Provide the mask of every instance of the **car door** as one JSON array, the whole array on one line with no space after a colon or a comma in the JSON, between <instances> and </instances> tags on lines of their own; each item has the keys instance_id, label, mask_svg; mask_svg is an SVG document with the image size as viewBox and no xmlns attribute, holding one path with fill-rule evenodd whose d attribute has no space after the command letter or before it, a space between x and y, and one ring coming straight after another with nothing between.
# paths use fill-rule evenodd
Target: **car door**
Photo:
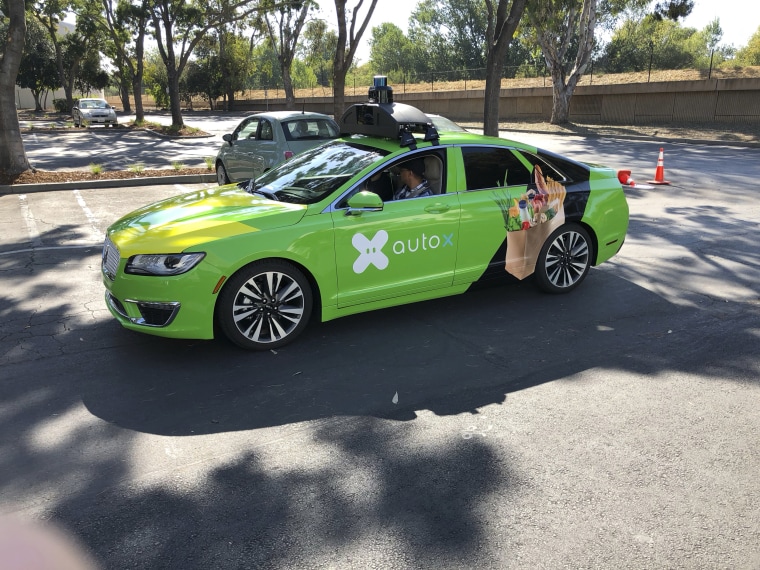
<instances>
[{"instance_id":1,"label":"car door","mask_svg":"<svg viewBox=\"0 0 760 570\"><path fill-rule=\"evenodd\" d=\"M258 117L253 116L246 119L241 122L232 134L232 140L230 146L226 150L224 157L225 164L230 179L234 181L248 179L252 177L253 169L251 165L254 160L254 154L257 142L256 139L260 121Z\"/></svg>"},{"instance_id":2,"label":"car door","mask_svg":"<svg viewBox=\"0 0 760 570\"><path fill-rule=\"evenodd\" d=\"M507 147L480 145L461 146L461 162L457 171L460 175L460 183L466 190L460 194L463 216L460 240L460 251L455 272L455 284L469 283L478 280L488 272L503 274L507 272L522 280L533 272L537 254L545 239L544 224L536 224L528 215L527 206L532 195L532 166L521 154Z\"/></svg>"},{"instance_id":3,"label":"car door","mask_svg":"<svg viewBox=\"0 0 760 570\"><path fill-rule=\"evenodd\" d=\"M332 212L334 228L339 308L397 298L402 302L404 297L451 286L456 262L460 217L459 199L455 193L446 193L444 181L442 193L424 197L385 202L381 211L364 211L352 214L344 207ZM365 178L355 190L365 187ZM439 152L438 160L444 158Z\"/></svg>"},{"instance_id":4,"label":"car door","mask_svg":"<svg viewBox=\"0 0 760 570\"><path fill-rule=\"evenodd\" d=\"M280 151L284 143L277 135L276 129L279 123L276 121L263 117L260 118L255 140L251 145L245 178L257 177L267 170L272 168L284 160L284 152Z\"/></svg>"}]
</instances>

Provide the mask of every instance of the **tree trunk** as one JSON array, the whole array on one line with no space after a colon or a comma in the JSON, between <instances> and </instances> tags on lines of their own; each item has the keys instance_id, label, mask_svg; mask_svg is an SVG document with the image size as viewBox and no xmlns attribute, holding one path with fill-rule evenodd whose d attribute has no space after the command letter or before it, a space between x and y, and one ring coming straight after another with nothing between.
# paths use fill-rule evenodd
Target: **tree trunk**
<instances>
[{"instance_id":1,"label":"tree trunk","mask_svg":"<svg viewBox=\"0 0 760 570\"><path fill-rule=\"evenodd\" d=\"M283 66L282 68L283 84L285 94L286 106L286 110L293 110L295 107L295 98L292 80L289 67Z\"/></svg>"},{"instance_id":2,"label":"tree trunk","mask_svg":"<svg viewBox=\"0 0 760 570\"><path fill-rule=\"evenodd\" d=\"M9 0L7 6L9 19L8 36L0 58L0 178L12 179L31 168L26 155L21 135L15 98L15 84L24 46L26 29L24 0Z\"/></svg>"},{"instance_id":3,"label":"tree trunk","mask_svg":"<svg viewBox=\"0 0 760 570\"><path fill-rule=\"evenodd\" d=\"M42 90L33 90L32 88L31 92L35 101L35 112L39 112L44 111L41 98Z\"/></svg>"},{"instance_id":4,"label":"tree trunk","mask_svg":"<svg viewBox=\"0 0 760 570\"><path fill-rule=\"evenodd\" d=\"M120 93L120 97L124 113L131 113L131 107L129 86L129 82L124 78L124 74L122 74L119 84Z\"/></svg>"},{"instance_id":5,"label":"tree trunk","mask_svg":"<svg viewBox=\"0 0 760 570\"><path fill-rule=\"evenodd\" d=\"M501 82L501 69L497 62L493 61L496 56L495 50L490 50L487 56L486 82L485 86L484 103L484 135L499 137L499 131L498 126L499 120L499 106Z\"/></svg>"},{"instance_id":6,"label":"tree trunk","mask_svg":"<svg viewBox=\"0 0 760 570\"><path fill-rule=\"evenodd\" d=\"M136 122L141 125L145 119L142 97L142 86L144 71L144 33L139 33L136 43L136 53L135 72L133 78L133 91L135 103Z\"/></svg>"},{"instance_id":7,"label":"tree trunk","mask_svg":"<svg viewBox=\"0 0 760 570\"><path fill-rule=\"evenodd\" d=\"M565 85L554 83L553 88L553 94L552 111L550 123L559 125L569 123L569 111L572 94L572 90L567 89Z\"/></svg>"},{"instance_id":8,"label":"tree trunk","mask_svg":"<svg viewBox=\"0 0 760 570\"><path fill-rule=\"evenodd\" d=\"M336 64L333 76L333 115L335 120L339 121L342 116L345 109L345 82L346 70L339 70Z\"/></svg>"},{"instance_id":9,"label":"tree trunk","mask_svg":"<svg viewBox=\"0 0 760 570\"><path fill-rule=\"evenodd\" d=\"M510 0L500 0L495 11L492 0L486 0L486 5L488 12L486 74L485 96L484 103L484 135L498 137L499 109L502 65L506 57L507 51L526 6L526 0L511 0L510 10L507 15L507 6Z\"/></svg>"}]
</instances>

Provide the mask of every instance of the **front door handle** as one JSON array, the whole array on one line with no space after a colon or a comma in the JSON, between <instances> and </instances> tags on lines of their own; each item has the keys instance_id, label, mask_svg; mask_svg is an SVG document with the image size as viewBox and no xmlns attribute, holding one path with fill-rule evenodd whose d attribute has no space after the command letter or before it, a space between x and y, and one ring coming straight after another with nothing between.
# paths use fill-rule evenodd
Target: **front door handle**
<instances>
[{"instance_id":1,"label":"front door handle","mask_svg":"<svg viewBox=\"0 0 760 570\"><path fill-rule=\"evenodd\" d=\"M452 208L448 205L443 203L435 203L425 207L425 211L429 213L438 214L447 212Z\"/></svg>"}]
</instances>

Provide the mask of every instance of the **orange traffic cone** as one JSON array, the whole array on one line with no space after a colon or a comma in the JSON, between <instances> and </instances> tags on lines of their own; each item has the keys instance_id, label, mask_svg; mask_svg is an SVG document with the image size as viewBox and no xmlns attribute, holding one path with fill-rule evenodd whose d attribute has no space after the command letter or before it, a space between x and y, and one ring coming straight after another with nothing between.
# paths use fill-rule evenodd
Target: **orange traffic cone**
<instances>
[{"instance_id":1,"label":"orange traffic cone","mask_svg":"<svg viewBox=\"0 0 760 570\"><path fill-rule=\"evenodd\" d=\"M631 176L631 170L619 170L617 174L618 179L622 186L627 186L634 187L636 183L634 179Z\"/></svg>"},{"instance_id":2,"label":"orange traffic cone","mask_svg":"<svg viewBox=\"0 0 760 570\"><path fill-rule=\"evenodd\" d=\"M671 182L664 180L664 151L661 146L659 153L655 176L654 180L646 181L651 184L662 185L669 185Z\"/></svg>"}]
</instances>

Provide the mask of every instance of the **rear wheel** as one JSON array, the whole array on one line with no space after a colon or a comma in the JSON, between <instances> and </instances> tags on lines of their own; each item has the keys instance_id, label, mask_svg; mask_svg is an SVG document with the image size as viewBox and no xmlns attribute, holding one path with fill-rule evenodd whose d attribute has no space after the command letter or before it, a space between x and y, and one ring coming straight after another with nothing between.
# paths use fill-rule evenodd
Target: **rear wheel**
<instances>
[{"instance_id":1,"label":"rear wheel","mask_svg":"<svg viewBox=\"0 0 760 570\"><path fill-rule=\"evenodd\" d=\"M562 293L569 292L580 284L585 278L591 266L593 248L588 232L578 224L567 224L554 231L545 242L538 256L535 273L536 282L543 291L550 293Z\"/></svg>"},{"instance_id":2,"label":"rear wheel","mask_svg":"<svg viewBox=\"0 0 760 570\"><path fill-rule=\"evenodd\" d=\"M219 162L216 167L216 172L218 185L222 186L231 183L223 163Z\"/></svg>"},{"instance_id":3,"label":"rear wheel","mask_svg":"<svg viewBox=\"0 0 760 570\"><path fill-rule=\"evenodd\" d=\"M312 311L313 297L309 282L295 266L285 261L273 260L252 263L236 273L225 286L218 300L217 315L218 323L224 333L232 342L245 349L256 350L274 349L290 342L298 336L307 325Z\"/></svg>"}]
</instances>

